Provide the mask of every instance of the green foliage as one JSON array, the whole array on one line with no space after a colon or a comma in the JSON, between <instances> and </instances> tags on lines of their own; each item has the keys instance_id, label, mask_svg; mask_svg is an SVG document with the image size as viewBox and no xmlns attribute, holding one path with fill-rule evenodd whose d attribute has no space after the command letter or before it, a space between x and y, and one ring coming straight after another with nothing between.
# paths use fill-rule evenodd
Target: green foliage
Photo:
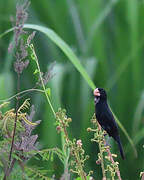
<instances>
[{"instance_id":1,"label":"green foliage","mask_svg":"<svg viewBox=\"0 0 144 180\"><path fill-rule=\"evenodd\" d=\"M25 167L25 171L27 175L29 178L29 179L33 180L37 179L35 180L49 180L51 179L47 177L47 173L48 171L47 170L39 169L36 167L31 167L33 168L27 167Z\"/></svg>"},{"instance_id":2,"label":"green foliage","mask_svg":"<svg viewBox=\"0 0 144 180\"><path fill-rule=\"evenodd\" d=\"M53 148L51 149L44 149L38 152L38 153L41 157L43 161L50 161L48 160L53 161L54 160L54 156L53 158L54 154L58 156L58 157L64 165L64 159L65 157L62 151L58 148Z\"/></svg>"},{"instance_id":3,"label":"green foliage","mask_svg":"<svg viewBox=\"0 0 144 180\"><path fill-rule=\"evenodd\" d=\"M68 152L68 159L67 166L68 170L70 165L70 171L76 174L81 177L81 178L85 180L87 179L87 175L85 171L84 172L85 165L85 161L88 160L89 156L87 154L85 157L85 152L82 146L82 141L80 140L75 140L77 139L70 140L67 130L67 127L69 127L69 123L73 120L72 119L67 117L65 109L59 109L57 113L56 114L56 119L57 131L63 133L64 135L65 142L64 147L66 152ZM92 174L92 171L91 171L87 174Z\"/></svg>"},{"instance_id":4,"label":"green foliage","mask_svg":"<svg viewBox=\"0 0 144 180\"><path fill-rule=\"evenodd\" d=\"M78 60L71 50L72 49L69 49L68 45L64 42L51 30L50 29L35 25L31 25L27 24L29 25L24 25L25 28L28 28L38 30L42 32L48 36L54 43L60 47L69 58L77 69L81 74L92 89L95 89L95 85L94 84L89 77L87 73L79 62ZM42 78L42 74L41 74L39 65L37 57L35 53L35 51L33 46L31 43L30 47L32 51L31 58L36 62L38 69L35 70L34 73L35 74L39 73L42 85L46 95L44 84L44 79ZM116 120L130 143L132 147L136 157L137 157L137 152L132 140L123 126L115 115L114 115ZM46 94L47 99L54 114L56 114L55 113L49 100L48 96ZM13 30L12 28L11 30ZM72 53L72 57L71 55Z\"/></svg>"},{"instance_id":5,"label":"green foliage","mask_svg":"<svg viewBox=\"0 0 144 180\"><path fill-rule=\"evenodd\" d=\"M29 22L38 26L27 25L32 27L47 31L47 35L53 42L46 40L44 36L38 33L33 43L39 62L41 68L41 72L45 72L50 63L56 59L57 62L53 70L57 73L48 83L51 93L50 99L54 109L61 107L67 109L67 113L72 117L73 121L69 129L69 134L71 138L76 137L84 142L84 149L91 157L88 162L88 169L95 167L94 157L96 153L88 142L90 138L84 130L91 125L89 120L94 111L93 99L89 87L82 77L71 65L70 60L75 59L72 53L76 54L76 59L80 62L74 65L82 65L83 69L78 70L86 70L90 76L90 80L83 74L90 86L95 88L89 81L93 80L97 86L105 87L108 91L108 98L113 111L125 128L132 140L136 148L139 158L134 159L132 149L124 135L121 133L122 141L125 146L126 156L126 161L122 162L119 158L119 166L124 179L139 179L138 174L144 163L144 153L141 144L143 140L144 133L143 126L143 68L144 64L143 59L143 31L144 25L143 21L144 13L144 2L135 0L129 1L110 0L108 1L92 0L89 2L85 0L69 1L60 0L36 1L31 1ZM15 39L8 29L12 26L9 20L10 15L15 14L16 1L6 0L0 0L0 83L0 100L12 101L18 95L24 97L29 93L32 103L34 103L37 109L36 118L44 119L36 131L38 132L41 144L47 149L51 148L52 144L60 149L63 145L63 134L61 140L54 129L55 118L53 115L49 106L41 94L35 92L45 93L49 96L46 86L46 91L35 88L35 81L39 75L39 71L34 61L31 61L29 67L25 70L25 74L21 78L21 88L25 91L18 93L15 91L16 87L16 79L12 69L15 59L13 55L8 53L7 49L9 41ZM51 163L58 180L60 177L59 172L63 171L59 161L56 160ZM43 160L35 162L36 168L43 165ZM5 138L1 130L0 135L1 142ZM64 153L64 164L68 164L65 158L68 152ZM7 107L3 109L0 117L6 112ZM116 152L115 145L111 144L113 152ZM101 174L98 170L97 179L101 179ZM61 52L54 43L55 43L63 50ZM18 121L18 127L21 126L21 121ZM4 177L0 169L0 177ZM133 161L137 165L133 167ZM51 166L45 166L46 170ZM10 106L14 107L11 101ZM57 40L54 38L56 33ZM66 46L62 43L67 42Z\"/></svg>"}]
</instances>

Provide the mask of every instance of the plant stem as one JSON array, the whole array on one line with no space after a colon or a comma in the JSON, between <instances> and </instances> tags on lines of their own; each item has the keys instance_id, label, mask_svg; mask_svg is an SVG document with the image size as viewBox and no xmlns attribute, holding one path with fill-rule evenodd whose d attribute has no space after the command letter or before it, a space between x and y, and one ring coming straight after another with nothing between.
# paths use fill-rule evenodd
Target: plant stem
<instances>
[{"instance_id":1,"label":"plant stem","mask_svg":"<svg viewBox=\"0 0 144 180\"><path fill-rule=\"evenodd\" d=\"M109 156L112 163L113 165L115 163L109 148L106 149L106 150L108 154L108 156ZM119 167L116 172L119 180L123 180L121 178ZM105 143L106 145L106 142Z\"/></svg>"},{"instance_id":2,"label":"plant stem","mask_svg":"<svg viewBox=\"0 0 144 180\"><path fill-rule=\"evenodd\" d=\"M68 163L70 152L70 148L68 147L66 151L65 147L65 143L69 141L68 133L66 129L66 127L62 119L63 132L62 133L62 148L66 158L64 160L64 172L68 167Z\"/></svg>"},{"instance_id":3,"label":"plant stem","mask_svg":"<svg viewBox=\"0 0 144 180\"><path fill-rule=\"evenodd\" d=\"M21 95L22 94L33 91L41 92L44 93L44 91L40 89L36 89L32 88L33 89L28 89L20 92L6 99L1 99L0 102L4 102L9 101L16 97Z\"/></svg>"},{"instance_id":4,"label":"plant stem","mask_svg":"<svg viewBox=\"0 0 144 180\"><path fill-rule=\"evenodd\" d=\"M12 140L10 153L9 156L9 162L11 162L11 158L13 149L14 139L16 131L16 125L18 117L18 113L19 103L19 96L17 96L16 100L17 98L16 107L16 115L14 123L14 128ZM20 74L18 74L17 88L18 93L20 90Z\"/></svg>"},{"instance_id":5,"label":"plant stem","mask_svg":"<svg viewBox=\"0 0 144 180\"><path fill-rule=\"evenodd\" d=\"M9 171L11 163L12 154L13 150L14 141L16 130L16 126L18 117L18 113L19 101L19 96L17 96L16 101L17 99L16 103L16 107L15 110L16 114L14 124L13 134L12 138L11 147L9 155L9 160L7 168L5 173L4 180L6 180L9 175ZM17 78L18 76L17 85L17 92L21 91L20 90L20 75L18 72L17 76L18 74Z\"/></svg>"},{"instance_id":6,"label":"plant stem","mask_svg":"<svg viewBox=\"0 0 144 180\"><path fill-rule=\"evenodd\" d=\"M100 153L101 161L101 165L103 177L103 179L106 179L106 177L104 165L104 161L102 149L102 143L100 141L99 146ZM99 131L101 131L101 127L97 121Z\"/></svg>"},{"instance_id":7,"label":"plant stem","mask_svg":"<svg viewBox=\"0 0 144 180\"><path fill-rule=\"evenodd\" d=\"M103 178L106 178L105 173L104 165L103 154L101 150L101 145L99 144L100 153L101 157L101 165L103 174ZM106 150L108 154L108 156L109 156L112 163L113 165L115 163L109 148L109 146ZM119 167L116 171L117 175L119 180L123 180L121 178ZM101 130L101 127L97 121L98 127L98 129ZM105 145L106 145L106 142L104 138L103 140Z\"/></svg>"},{"instance_id":8,"label":"plant stem","mask_svg":"<svg viewBox=\"0 0 144 180\"><path fill-rule=\"evenodd\" d=\"M101 149L102 149L101 143L99 143L99 147L101 160L101 165L103 177L103 180L105 178L106 180L105 170L104 166L104 162L103 153Z\"/></svg>"},{"instance_id":9,"label":"plant stem","mask_svg":"<svg viewBox=\"0 0 144 180\"><path fill-rule=\"evenodd\" d=\"M13 160L10 167L9 166L3 180L7 180L6 179L10 174L13 168L16 161L16 159L13 159Z\"/></svg>"},{"instance_id":10,"label":"plant stem","mask_svg":"<svg viewBox=\"0 0 144 180\"><path fill-rule=\"evenodd\" d=\"M43 79L41 73L39 64L37 56L34 49L34 45L33 47L32 43L30 47L32 51L35 58L35 59L37 66L39 72L40 78L44 92L48 102L52 111L54 115L55 118L56 116L56 114L50 100L46 91L46 90Z\"/></svg>"},{"instance_id":11,"label":"plant stem","mask_svg":"<svg viewBox=\"0 0 144 180\"><path fill-rule=\"evenodd\" d=\"M79 154L78 152L75 152L75 156L79 165L80 171L80 175L82 179L83 180L83 179L86 180L87 180L85 173L83 170L83 167L82 167L80 159Z\"/></svg>"}]
</instances>

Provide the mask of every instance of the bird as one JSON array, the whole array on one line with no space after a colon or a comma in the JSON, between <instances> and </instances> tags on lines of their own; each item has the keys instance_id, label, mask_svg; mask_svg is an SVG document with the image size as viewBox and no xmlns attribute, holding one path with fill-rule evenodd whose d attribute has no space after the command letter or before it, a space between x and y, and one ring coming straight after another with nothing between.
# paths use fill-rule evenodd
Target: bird
<instances>
[{"instance_id":1,"label":"bird","mask_svg":"<svg viewBox=\"0 0 144 180\"><path fill-rule=\"evenodd\" d=\"M125 159L125 157L122 145L120 138L118 127L118 126L112 113L107 102L107 95L106 91L102 88L96 88L93 92L94 95L95 111L96 118L99 124L101 125L102 129L104 129L110 137L111 137L117 142L122 159Z\"/></svg>"}]
</instances>

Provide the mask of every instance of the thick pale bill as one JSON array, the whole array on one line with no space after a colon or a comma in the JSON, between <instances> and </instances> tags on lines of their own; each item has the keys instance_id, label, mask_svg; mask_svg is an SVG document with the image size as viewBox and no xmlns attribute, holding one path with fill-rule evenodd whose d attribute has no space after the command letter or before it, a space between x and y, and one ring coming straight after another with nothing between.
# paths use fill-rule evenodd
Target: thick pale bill
<instances>
[{"instance_id":1,"label":"thick pale bill","mask_svg":"<svg viewBox=\"0 0 144 180\"><path fill-rule=\"evenodd\" d=\"M95 97L96 96L100 96L100 92L99 92L98 88L96 88L93 93Z\"/></svg>"}]
</instances>

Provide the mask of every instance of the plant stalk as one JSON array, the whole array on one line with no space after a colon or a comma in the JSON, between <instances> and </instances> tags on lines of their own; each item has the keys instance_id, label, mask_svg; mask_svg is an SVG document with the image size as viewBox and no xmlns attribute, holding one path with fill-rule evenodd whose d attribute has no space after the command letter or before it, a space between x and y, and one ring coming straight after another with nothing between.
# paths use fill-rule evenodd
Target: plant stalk
<instances>
[{"instance_id":1,"label":"plant stalk","mask_svg":"<svg viewBox=\"0 0 144 180\"><path fill-rule=\"evenodd\" d=\"M5 173L4 180L6 180L9 175L9 171L11 166L11 162L13 149L14 142L16 130L17 121L18 117L18 113L19 101L19 96L17 96L16 101L17 99L16 103L16 107L15 110L16 114L14 124L13 134L11 143L11 147L9 155L8 165ZM19 94L20 88L20 75L18 72L17 76L18 74L17 79L17 91Z\"/></svg>"}]
</instances>

